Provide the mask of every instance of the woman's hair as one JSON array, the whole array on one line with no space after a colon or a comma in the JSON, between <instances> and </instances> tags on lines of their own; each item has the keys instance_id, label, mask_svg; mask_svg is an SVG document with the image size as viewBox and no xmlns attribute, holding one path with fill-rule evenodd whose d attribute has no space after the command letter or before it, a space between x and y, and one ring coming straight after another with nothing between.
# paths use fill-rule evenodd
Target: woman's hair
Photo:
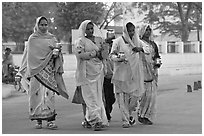
<instances>
[{"instance_id":1,"label":"woman's hair","mask_svg":"<svg viewBox=\"0 0 204 136\"><path fill-rule=\"evenodd\" d=\"M46 20L48 23L48 19L46 17L42 16L39 21L38 24L38 26L42 19L43 21L43 19Z\"/></svg>"},{"instance_id":2,"label":"woman's hair","mask_svg":"<svg viewBox=\"0 0 204 136\"><path fill-rule=\"evenodd\" d=\"M89 24L94 25L92 22L89 22L87 25Z\"/></svg>"},{"instance_id":3,"label":"woman's hair","mask_svg":"<svg viewBox=\"0 0 204 136\"><path fill-rule=\"evenodd\" d=\"M129 22L126 24L126 26L127 30L132 27L135 27L133 23Z\"/></svg>"}]
</instances>

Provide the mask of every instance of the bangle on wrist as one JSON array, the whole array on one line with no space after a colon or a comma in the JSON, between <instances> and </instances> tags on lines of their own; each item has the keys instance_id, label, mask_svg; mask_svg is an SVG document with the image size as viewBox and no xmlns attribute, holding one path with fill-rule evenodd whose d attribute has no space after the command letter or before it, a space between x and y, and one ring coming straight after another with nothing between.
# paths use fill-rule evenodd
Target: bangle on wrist
<instances>
[{"instance_id":1,"label":"bangle on wrist","mask_svg":"<svg viewBox=\"0 0 204 136\"><path fill-rule=\"evenodd\" d=\"M90 51L89 56L92 57L92 53Z\"/></svg>"}]
</instances>

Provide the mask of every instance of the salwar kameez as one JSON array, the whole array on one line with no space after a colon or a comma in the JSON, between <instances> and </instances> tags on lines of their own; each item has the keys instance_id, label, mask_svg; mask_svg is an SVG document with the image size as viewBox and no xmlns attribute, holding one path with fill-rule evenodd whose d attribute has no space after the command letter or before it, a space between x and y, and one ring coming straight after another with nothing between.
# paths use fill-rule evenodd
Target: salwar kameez
<instances>
[{"instance_id":1,"label":"salwar kameez","mask_svg":"<svg viewBox=\"0 0 204 136\"><path fill-rule=\"evenodd\" d=\"M138 105L138 101L144 91L144 86L143 79L144 81L143 71L143 67L141 57L139 52L136 53L131 50L135 47L139 47L143 48L144 51L148 53L148 47L146 47L146 44L142 44L144 43L138 39L136 32L131 40L128 34L126 26L125 25L123 35L122 37L118 37L117 39L113 41L113 44L110 55L112 60L114 61L114 69L113 73L112 82L114 85L114 91L116 95L116 100L118 104L121 114L123 127L128 127L133 124L131 118L133 118L132 114L136 109ZM121 53L125 56L125 60L121 61L120 59L120 55Z\"/></svg>"}]
</instances>

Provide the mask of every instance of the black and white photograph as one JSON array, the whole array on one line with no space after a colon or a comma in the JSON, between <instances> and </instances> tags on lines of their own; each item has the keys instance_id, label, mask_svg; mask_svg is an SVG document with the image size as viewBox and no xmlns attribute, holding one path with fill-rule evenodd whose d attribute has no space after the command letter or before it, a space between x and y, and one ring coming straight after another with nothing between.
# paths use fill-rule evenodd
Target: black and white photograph
<instances>
[{"instance_id":1,"label":"black and white photograph","mask_svg":"<svg viewBox=\"0 0 204 136\"><path fill-rule=\"evenodd\" d=\"M202 134L202 28L202 1L193 2L175 1L98 1L35 1L31 2L9 1L1 1L2 15L2 79L2 134L101 134Z\"/></svg>"}]
</instances>

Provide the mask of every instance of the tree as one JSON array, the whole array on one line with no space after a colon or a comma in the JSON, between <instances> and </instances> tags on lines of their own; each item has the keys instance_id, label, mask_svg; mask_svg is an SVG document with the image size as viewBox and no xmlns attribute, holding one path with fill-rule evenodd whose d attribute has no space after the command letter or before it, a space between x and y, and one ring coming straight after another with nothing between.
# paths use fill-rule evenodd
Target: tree
<instances>
[{"instance_id":1,"label":"tree","mask_svg":"<svg viewBox=\"0 0 204 136\"><path fill-rule=\"evenodd\" d=\"M119 3L113 2L109 8L108 6L106 12L105 10L104 18L102 22L99 27L105 29L106 29L110 22L112 22L114 20L118 20L122 19L121 16L123 13L123 11L121 3Z\"/></svg>"},{"instance_id":2,"label":"tree","mask_svg":"<svg viewBox=\"0 0 204 136\"><path fill-rule=\"evenodd\" d=\"M80 23L87 19L90 20L92 20L97 25L101 23L103 15L104 9L104 3L98 2L60 2L57 4L57 8L54 20L56 27L57 25L58 31L59 32L60 30L60 37L67 41L70 41L71 37L71 30L74 29L78 29Z\"/></svg>"},{"instance_id":3,"label":"tree","mask_svg":"<svg viewBox=\"0 0 204 136\"><path fill-rule=\"evenodd\" d=\"M56 4L54 3L34 2L3 2L2 5L2 37L4 41L10 40L14 41L18 43L22 43L26 40L28 39L29 35L33 32L33 28L35 24L36 18L42 15L44 15L50 17L49 14L51 6L52 7Z\"/></svg>"},{"instance_id":4,"label":"tree","mask_svg":"<svg viewBox=\"0 0 204 136\"><path fill-rule=\"evenodd\" d=\"M141 2L137 3L133 3L132 6L136 8L140 8L138 13L146 13L143 21L144 21L153 25L157 27L154 29L159 29L161 33L170 33L170 34L180 38L184 42L188 40L189 34L191 30L200 29L201 29L202 25L200 17L202 14L202 3L200 2L150 2Z\"/></svg>"}]
</instances>

